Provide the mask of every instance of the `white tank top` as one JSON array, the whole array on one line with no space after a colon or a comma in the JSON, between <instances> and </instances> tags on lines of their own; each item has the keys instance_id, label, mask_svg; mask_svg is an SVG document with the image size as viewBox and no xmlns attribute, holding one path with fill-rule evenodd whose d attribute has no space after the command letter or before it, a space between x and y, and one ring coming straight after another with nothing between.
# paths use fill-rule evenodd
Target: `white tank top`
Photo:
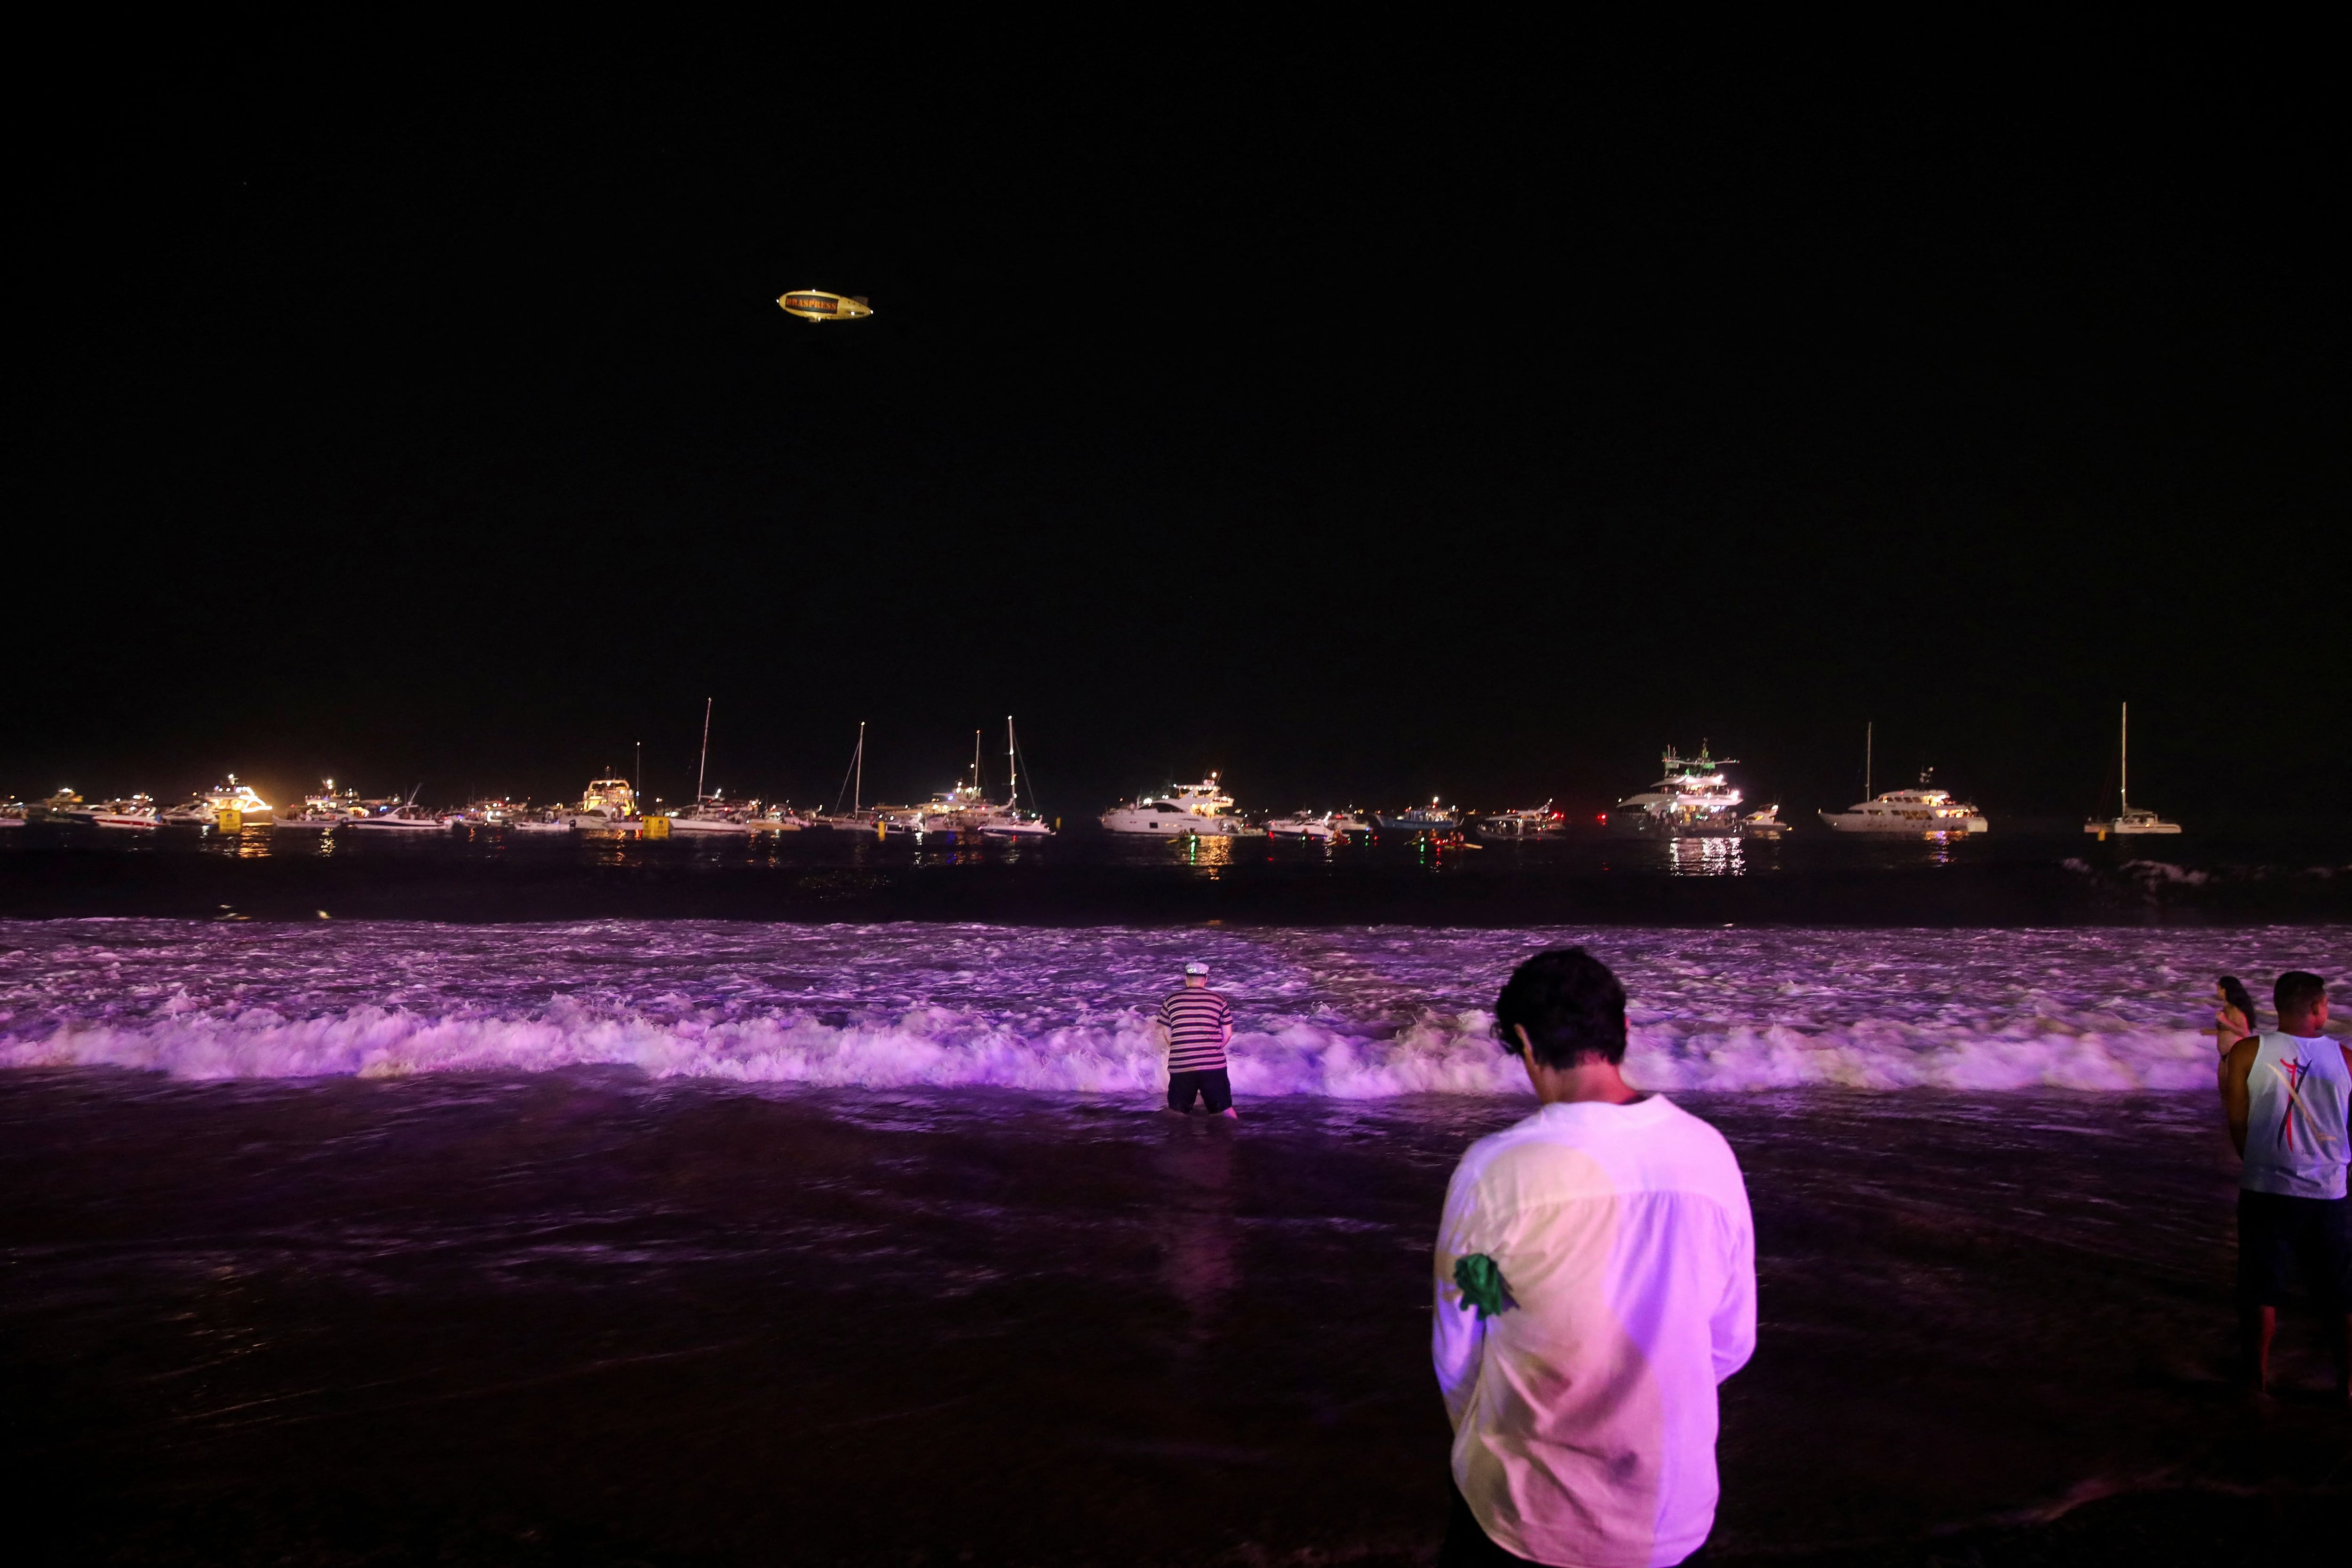
<instances>
[{"instance_id":1,"label":"white tank top","mask_svg":"<svg viewBox=\"0 0 2352 1568\"><path fill-rule=\"evenodd\" d=\"M2242 1186L2247 1190L2315 1198L2343 1198L2347 1194L2347 1111L2352 1105L2352 1076L2339 1043L2327 1037L2306 1038L2272 1031L2260 1036L2257 1053L2248 1082L2250 1110Z\"/></svg>"}]
</instances>

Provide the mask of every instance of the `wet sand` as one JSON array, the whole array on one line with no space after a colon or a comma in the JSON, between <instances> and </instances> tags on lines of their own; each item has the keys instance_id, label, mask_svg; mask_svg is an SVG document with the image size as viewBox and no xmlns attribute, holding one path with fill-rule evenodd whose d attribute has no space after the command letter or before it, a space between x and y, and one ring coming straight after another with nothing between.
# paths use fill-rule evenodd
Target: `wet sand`
<instances>
[{"instance_id":1,"label":"wet sand","mask_svg":"<svg viewBox=\"0 0 2352 1568\"><path fill-rule=\"evenodd\" d=\"M1463 1144L1526 1107L1475 1099L1261 1103L1241 1126L1163 1117L1139 1095L1062 1101L1009 1091L814 1091L652 1082L621 1069L525 1075L196 1085L104 1070L0 1075L5 1464L29 1489L20 1521L53 1562L1139 1563L1427 1562L1441 1527L1446 1431L1425 1361L1427 1245L1446 1173ZM2293 1313L2282 1333L2285 1392L2256 1402L2227 1385L2232 1161L2200 1096L1810 1091L1678 1098L1725 1128L1747 1167L1759 1222L1763 1324L1757 1361L1727 1386L1719 1553L1755 1563L2293 1562L2352 1519L2352 1416L2327 1402L2315 1325Z\"/></svg>"}]
</instances>

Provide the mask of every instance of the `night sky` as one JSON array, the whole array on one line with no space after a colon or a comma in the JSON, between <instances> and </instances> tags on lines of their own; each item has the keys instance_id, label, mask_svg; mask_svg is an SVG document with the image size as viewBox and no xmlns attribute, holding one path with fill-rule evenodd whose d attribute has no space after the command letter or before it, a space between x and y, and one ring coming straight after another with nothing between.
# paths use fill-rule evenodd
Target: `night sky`
<instances>
[{"instance_id":1,"label":"night sky","mask_svg":"<svg viewBox=\"0 0 2352 1568\"><path fill-rule=\"evenodd\" d=\"M159 68L97 79L29 155L18 198L8 612L0 794L184 792L234 768L278 798L328 772L371 793L571 795L643 741L649 793L690 795L704 697L717 698L712 782L804 805L833 800L859 719L871 721L867 800L941 789L1013 713L1048 813L1089 814L1124 794L1220 767L1247 809L1447 800L1591 808L1650 782L1665 743L1740 757L1749 794L1802 814L1855 798L1864 719L1877 721L1881 789L1928 764L1995 817L2089 812L2112 779L2116 701L2133 703L2135 798L2177 818L2258 811L2302 766L2339 763L2346 728L2347 298L2343 96L2277 55L2087 53L2028 75L1995 63L1769 68L1687 72L1672 52L1491 41L1444 68L1406 51L1201 67L914 75L822 52L582 64L517 53L346 69L259 50L193 79ZM795 286L868 296L870 320L816 327L772 303Z\"/></svg>"}]
</instances>

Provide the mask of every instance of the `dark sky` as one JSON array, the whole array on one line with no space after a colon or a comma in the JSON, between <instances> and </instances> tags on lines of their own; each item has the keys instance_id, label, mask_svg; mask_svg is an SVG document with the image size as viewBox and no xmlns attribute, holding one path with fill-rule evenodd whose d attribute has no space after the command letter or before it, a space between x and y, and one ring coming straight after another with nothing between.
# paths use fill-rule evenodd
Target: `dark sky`
<instances>
[{"instance_id":1,"label":"dark sky","mask_svg":"<svg viewBox=\"0 0 2352 1568\"><path fill-rule=\"evenodd\" d=\"M185 791L230 768L285 791L325 772L373 791L568 793L645 741L649 790L689 794L703 697L718 699L713 780L743 792L830 801L859 719L872 722L868 795L917 795L954 781L977 728L1016 714L1050 812L1221 767L1248 808L1447 798L1594 804L1649 782L1664 743L1739 756L1751 793L1803 811L1853 797L1864 720L1877 721L1884 781L1927 763L1995 814L2087 811L2113 770L2115 702L2134 703L2137 794L2174 816L2245 805L2249 775L2340 755L2346 729L2347 291L2343 99L2284 47L2052 59L2038 75L1952 58L1687 71L1669 53L1496 41L1441 71L1403 52L1215 67L906 74L811 54L610 62L247 54L193 78L163 68L95 78L39 141L19 199L9 612L0 793ZM872 319L819 328L783 316L773 297L809 285L870 297Z\"/></svg>"}]
</instances>

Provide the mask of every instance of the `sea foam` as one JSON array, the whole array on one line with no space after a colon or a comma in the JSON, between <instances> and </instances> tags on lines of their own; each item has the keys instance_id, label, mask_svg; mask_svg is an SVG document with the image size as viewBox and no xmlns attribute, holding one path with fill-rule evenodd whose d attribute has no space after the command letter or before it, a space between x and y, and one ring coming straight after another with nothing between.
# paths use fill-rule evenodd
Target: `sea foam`
<instances>
[{"instance_id":1,"label":"sea foam","mask_svg":"<svg viewBox=\"0 0 2352 1568\"><path fill-rule=\"evenodd\" d=\"M1062 1094L1150 1094L1166 1080L1150 1019L1186 958L1205 958L1238 1013L1231 1071L1237 1092L1369 1099L1409 1093L1523 1094L1525 1076L1494 1044L1488 1007L1514 963L1542 947L1581 942L1618 967L1633 998L1629 1076L1654 1089L2210 1090L2215 1068L2207 992L2221 971L2254 977L2322 963L2312 930L1861 931L1049 929L909 924L816 926L687 922L470 926L395 922L281 925L123 920L20 924L0 928L0 1066L120 1066L197 1080L535 1071L590 1064L635 1068L650 1075L815 1085L988 1085Z\"/></svg>"}]
</instances>

